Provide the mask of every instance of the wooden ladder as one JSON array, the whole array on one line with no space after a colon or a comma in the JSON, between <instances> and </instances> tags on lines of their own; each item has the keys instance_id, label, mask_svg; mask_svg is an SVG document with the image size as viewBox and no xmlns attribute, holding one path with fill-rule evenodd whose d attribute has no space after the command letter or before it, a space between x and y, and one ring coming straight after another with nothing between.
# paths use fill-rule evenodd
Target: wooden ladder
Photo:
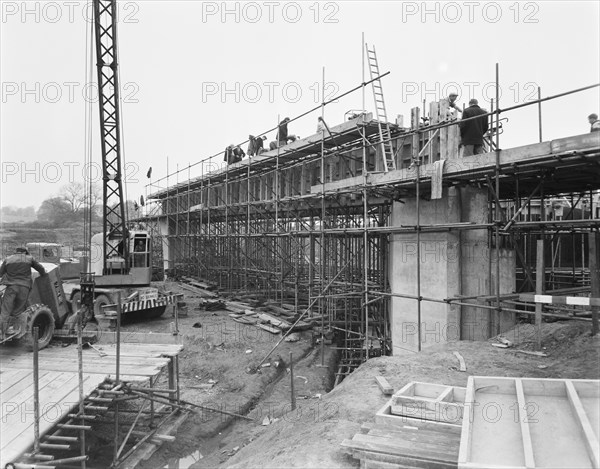
<instances>
[{"instance_id":1,"label":"wooden ladder","mask_svg":"<svg viewBox=\"0 0 600 469\"><path fill-rule=\"evenodd\" d=\"M380 142L384 165L385 172L396 169L396 165L393 148L391 142L391 134L387 117L382 86L380 79L373 80L380 76L375 47L370 50L368 44L365 44L366 51L369 68L370 76L372 83L376 116L378 125Z\"/></svg>"}]
</instances>

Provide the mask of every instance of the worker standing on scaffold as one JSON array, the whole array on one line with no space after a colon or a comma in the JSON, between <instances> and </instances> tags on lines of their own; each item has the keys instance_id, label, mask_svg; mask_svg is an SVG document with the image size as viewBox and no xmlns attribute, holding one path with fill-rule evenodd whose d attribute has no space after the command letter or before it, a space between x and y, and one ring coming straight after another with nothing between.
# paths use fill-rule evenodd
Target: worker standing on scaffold
<instances>
[{"instance_id":1,"label":"worker standing on scaffold","mask_svg":"<svg viewBox=\"0 0 600 469\"><path fill-rule=\"evenodd\" d=\"M484 143L483 136L488 130L488 117L483 115L488 113L483 109L479 107L477 99L471 99L469 102L469 107L465 109L462 115L462 119L459 123L461 138L461 143L464 148L463 156L470 156L484 153Z\"/></svg>"}]
</instances>

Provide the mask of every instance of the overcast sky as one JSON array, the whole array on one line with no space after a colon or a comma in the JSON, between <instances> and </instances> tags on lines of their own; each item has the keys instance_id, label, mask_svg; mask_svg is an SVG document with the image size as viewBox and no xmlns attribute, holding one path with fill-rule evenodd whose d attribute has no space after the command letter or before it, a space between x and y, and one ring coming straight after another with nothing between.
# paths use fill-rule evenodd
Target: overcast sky
<instances>
[{"instance_id":1,"label":"overcast sky","mask_svg":"<svg viewBox=\"0 0 600 469\"><path fill-rule=\"evenodd\" d=\"M279 119L297 116L321 103L325 70L325 99L329 99L362 83L362 32L367 43L376 47L381 72L391 72L382 82L390 120L400 113L410 123L410 108L442 98L455 89L462 104L475 96L485 108L495 96L495 63L500 65L501 108L536 99L538 85L544 97L599 82L599 1L576 2L373 2L208 2L188 1L119 1L120 16L118 25L123 126L128 196L131 200L147 194L147 183L165 187L167 180L156 181L179 169L181 174L169 176L169 184L200 174L201 166L187 167L216 153L215 163L221 164L223 147L275 127ZM2 0L0 45L2 96L0 149L2 161L1 206L37 206L72 181L83 181L86 101L92 101L94 162L101 165L96 89L86 76L86 41L92 13L87 4L74 1L23 2ZM589 132L588 114L600 111L598 88L543 104L543 140ZM538 142L537 106L509 114L500 142L503 148ZM363 108L363 94L359 91L326 108L325 119L329 125L340 124L347 110ZM289 131L302 137L315 133L319 111L291 124ZM366 94L366 110L373 110L371 87ZM153 169L151 181L145 178L150 165Z\"/></svg>"}]
</instances>

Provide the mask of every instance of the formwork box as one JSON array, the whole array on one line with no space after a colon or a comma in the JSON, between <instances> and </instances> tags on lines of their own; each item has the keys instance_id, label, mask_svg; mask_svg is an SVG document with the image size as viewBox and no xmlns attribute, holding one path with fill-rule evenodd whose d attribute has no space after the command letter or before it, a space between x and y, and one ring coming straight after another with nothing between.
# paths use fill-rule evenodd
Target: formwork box
<instances>
[{"instance_id":1,"label":"formwork box","mask_svg":"<svg viewBox=\"0 0 600 469\"><path fill-rule=\"evenodd\" d=\"M465 415L462 425L458 467L462 469L489 469L544 468L555 467L579 469L599 467L600 380L575 380L501 377L469 377L465 402Z\"/></svg>"}]
</instances>

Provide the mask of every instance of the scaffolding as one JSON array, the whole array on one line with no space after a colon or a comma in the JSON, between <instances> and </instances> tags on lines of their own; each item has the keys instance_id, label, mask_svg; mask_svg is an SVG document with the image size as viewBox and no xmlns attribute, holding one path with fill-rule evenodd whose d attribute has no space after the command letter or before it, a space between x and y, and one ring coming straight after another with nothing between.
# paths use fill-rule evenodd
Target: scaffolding
<instances>
[{"instance_id":1,"label":"scaffolding","mask_svg":"<svg viewBox=\"0 0 600 469\"><path fill-rule=\"evenodd\" d=\"M115 332L102 331L105 342L96 346L83 340L95 341L100 334L83 331L81 317L77 326L77 351L74 357L70 349L61 348L39 352L38 347L38 327L33 329L33 354L17 349L4 353L1 362L3 377L2 394L14 408L3 414L3 464L14 469L35 467L43 469L98 466L133 467L166 439L174 437L164 435L175 430L186 418L191 406L203 407L180 400L179 373L179 353L183 347L172 334L131 335L135 342L121 341L120 303L115 318ZM112 439L112 451L106 451L110 444L99 448L99 434ZM158 383L165 368L168 373L166 387ZM91 449L101 455L102 461L90 461ZM177 333L178 311L174 307L175 329ZM217 409L205 409L211 412L223 412ZM84 355L84 345L91 349ZM29 379L33 390L27 390ZM33 412L26 411L33 403ZM26 416L33 413L33 422ZM22 415L14 415L17 408ZM58 337L70 335L57 333Z\"/></svg>"},{"instance_id":2,"label":"scaffolding","mask_svg":"<svg viewBox=\"0 0 600 469\"><path fill-rule=\"evenodd\" d=\"M444 171L443 186L487 188L487 220L476 223L422 224L420 202L433 185L432 165L441 160L460 161L458 122L446 99L430 103L427 119L421 119L421 108L412 109L410 129L389 123L389 141L382 141L381 123L365 110L354 112L344 123L331 127L325 124L317 134L225 167L215 163L217 154L187 167L188 179L179 183L180 170L154 182L146 199L155 204L142 220L153 230L164 256L163 265L168 277L189 276L217 284L219 288L294 305L299 312L306 311L319 327L322 341L330 333L341 354L336 383L368 358L392 353L390 297L414 300L421 348L421 306L427 302L473 308L488 321L488 337L500 333L500 313L531 315L540 326L542 316L597 321L596 315L568 305L536 305L518 299L523 292L586 295L599 283L597 270L589 270L591 238L597 239L600 222L593 206L598 203L600 144L600 136L582 136L541 143L541 103L598 87L594 85L502 109L497 95L487 116L493 125L486 139L487 153L483 163ZM422 233L457 233L475 229L487 234L490 279L486 296L426 297L421 295L422 276L419 261L416 266L417 294L390 291L390 244L396 234L415 233L418 260ZM500 136L506 113L531 105L538 105L540 147L520 147L511 152L501 149ZM516 251L516 291L502 295L500 285L500 246ZM416 200L416 224L391 224L393 205L408 199ZM546 210L548 201L567 200L568 212L557 218ZM549 268L540 267L538 255L548 259ZM391 143L393 164L383 149ZM342 95L363 89L380 76ZM201 175L191 179L190 171L199 167ZM499 72L496 64L496 87L499 91Z\"/></svg>"}]
</instances>

